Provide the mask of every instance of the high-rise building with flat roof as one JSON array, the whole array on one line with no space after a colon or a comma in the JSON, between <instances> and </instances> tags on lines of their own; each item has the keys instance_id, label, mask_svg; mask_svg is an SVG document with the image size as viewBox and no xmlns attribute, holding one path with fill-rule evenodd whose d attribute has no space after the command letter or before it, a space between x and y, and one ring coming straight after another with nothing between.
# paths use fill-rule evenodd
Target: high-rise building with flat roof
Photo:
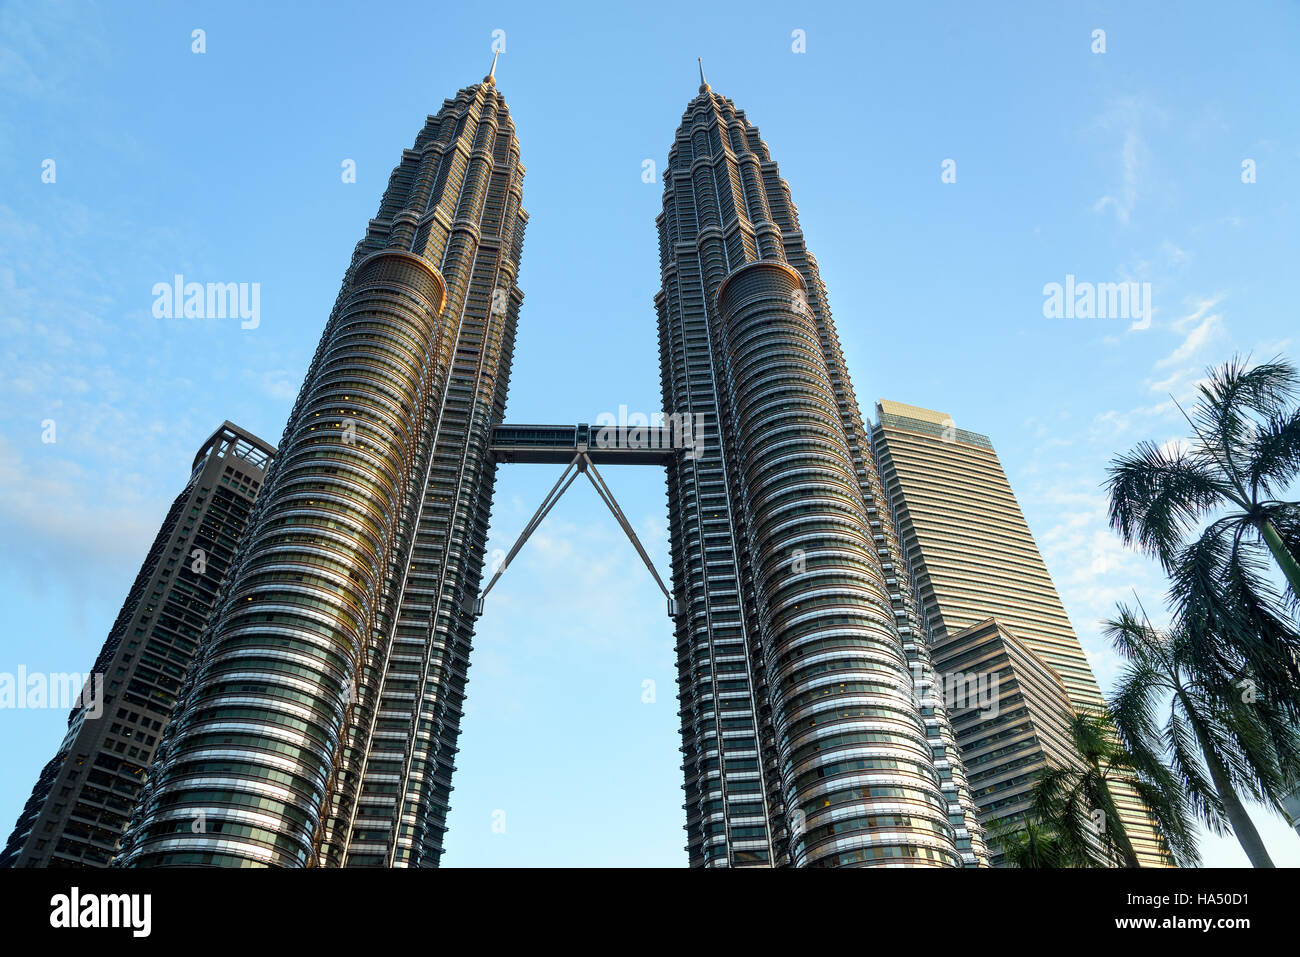
<instances>
[{"instance_id":1,"label":"high-rise building with flat roof","mask_svg":"<svg viewBox=\"0 0 1300 957\"><path fill-rule=\"evenodd\" d=\"M960 635L991 617L1057 675L1074 711L1104 708L1101 692L988 436L957 428L948 414L882 399L877 405L878 422L873 430L872 449L888 494L929 643L937 658ZM1163 866L1170 862L1156 826L1130 786L1119 785L1115 795L1128 836L1144 865Z\"/></svg>"},{"instance_id":2,"label":"high-rise building with flat roof","mask_svg":"<svg viewBox=\"0 0 1300 957\"><path fill-rule=\"evenodd\" d=\"M227 421L205 441L193 460L189 480L170 508L91 671L92 679L70 716L63 741L42 772L0 857L0 867L105 867L114 859L159 740L170 716L263 480L275 447Z\"/></svg>"}]
</instances>

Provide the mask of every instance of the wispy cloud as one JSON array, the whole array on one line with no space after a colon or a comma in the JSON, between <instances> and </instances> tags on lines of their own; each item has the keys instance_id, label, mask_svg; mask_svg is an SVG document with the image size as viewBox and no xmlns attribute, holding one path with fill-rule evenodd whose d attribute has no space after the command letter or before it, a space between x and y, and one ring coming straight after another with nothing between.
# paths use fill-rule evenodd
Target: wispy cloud
<instances>
[{"instance_id":1,"label":"wispy cloud","mask_svg":"<svg viewBox=\"0 0 1300 957\"><path fill-rule=\"evenodd\" d=\"M1212 312L1225 297L1222 293L1206 298L1193 300L1191 311L1171 324L1172 330L1182 335L1184 339L1172 352L1155 363L1156 368L1163 368L1185 362L1194 356L1214 337L1220 326L1223 316L1218 312Z\"/></svg>"},{"instance_id":2,"label":"wispy cloud","mask_svg":"<svg viewBox=\"0 0 1300 957\"><path fill-rule=\"evenodd\" d=\"M1101 196L1092 207L1095 212L1102 212L1108 209L1113 209L1117 219L1121 224L1128 225L1133 211L1138 201L1138 182L1140 169L1142 164L1141 157L1145 150L1144 144L1136 128L1125 131L1123 145L1120 152L1121 162L1121 185L1117 191Z\"/></svg>"},{"instance_id":3,"label":"wispy cloud","mask_svg":"<svg viewBox=\"0 0 1300 957\"><path fill-rule=\"evenodd\" d=\"M1126 95L1117 100L1113 107L1094 121L1092 129L1106 136L1118 135L1119 141L1116 157L1118 161L1118 181L1092 205L1093 211L1100 213L1111 210L1120 224L1128 226L1139 201L1141 184L1148 166L1150 153L1142 132L1142 122L1145 114L1154 112L1141 98Z\"/></svg>"}]
</instances>

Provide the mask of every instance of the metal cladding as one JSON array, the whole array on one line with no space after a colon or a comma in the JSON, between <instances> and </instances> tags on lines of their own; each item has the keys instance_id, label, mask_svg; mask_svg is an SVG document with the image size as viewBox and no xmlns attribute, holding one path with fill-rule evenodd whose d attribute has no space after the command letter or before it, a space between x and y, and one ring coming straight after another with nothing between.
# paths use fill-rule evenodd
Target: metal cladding
<instances>
[{"instance_id":1,"label":"metal cladding","mask_svg":"<svg viewBox=\"0 0 1300 957\"><path fill-rule=\"evenodd\" d=\"M702 456L673 460L668 478L685 780L689 858L696 866L977 866L986 863L986 850L942 701L918 700L916 684L932 677L927 652L911 636L915 620L889 515L876 509L883 499L815 260L806 249L790 193L758 132L733 105L702 82L670 150L659 229L663 288L656 298L665 409L673 414L706 414L711 430Z\"/></svg>"},{"instance_id":2,"label":"metal cladding","mask_svg":"<svg viewBox=\"0 0 1300 957\"><path fill-rule=\"evenodd\" d=\"M128 835L123 863L133 866L435 866L440 856L473 627L467 608L480 586L495 466L488 456L491 426L503 416L521 292L515 282L527 216L521 207L523 167L506 103L490 77L443 103L394 170L377 215L359 244L290 418L250 528Z\"/></svg>"}]
</instances>

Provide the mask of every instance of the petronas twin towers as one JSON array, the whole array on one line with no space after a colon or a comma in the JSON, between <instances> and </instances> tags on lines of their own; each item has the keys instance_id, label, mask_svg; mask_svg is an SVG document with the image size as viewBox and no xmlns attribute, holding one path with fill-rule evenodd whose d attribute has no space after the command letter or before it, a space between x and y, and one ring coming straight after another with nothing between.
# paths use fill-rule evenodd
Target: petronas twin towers
<instances>
[{"instance_id":1,"label":"petronas twin towers","mask_svg":"<svg viewBox=\"0 0 1300 957\"><path fill-rule=\"evenodd\" d=\"M446 101L405 152L356 251L145 784L117 862L129 866L437 866L442 852L496 467L505 458L493 443L503 420L521 293L517 282L525 225L519 143L504 99L491 75ZM733 104L702 81L671 146L658 225L662 290L656 297L664 410L706 423L701 447L664 453L670 500L672 587L690 864L700 866L984 866L989 857L948 715L937 698L920 692L933 677L923 625L814 257L806 247L791 194L758 131ZM565 455L587 449L585 427L566 427Z\"/></svg>"}]
</instances>

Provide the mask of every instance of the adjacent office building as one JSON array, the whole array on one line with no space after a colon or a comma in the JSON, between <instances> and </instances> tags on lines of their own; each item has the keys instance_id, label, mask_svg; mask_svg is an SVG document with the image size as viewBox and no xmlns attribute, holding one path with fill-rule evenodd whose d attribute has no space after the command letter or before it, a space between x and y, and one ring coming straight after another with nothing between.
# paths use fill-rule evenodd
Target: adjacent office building
<instances>
[{"instance_id":1,"label":"adjacent office building","mask_svg":"<svg viewBox=\"0 0 1300 957\"><path fill-rule=\"evenodd\" d=\"M194 458L189 480L170 508L91 672L95 677L69 717L67 732L56 754L44 768L0 857L0 867L105 867L114 858L159 741L171 717L176 700L274 452L274 447L227 421L205 441Z\"/></svg>"},{"instance_id":2,"label":"adjacent office building","mask_svg":"<svg viewBox=\"0 0 1300 957\"><path fill-rule=\"evenodd\" d=\"M1035 768L1054 753L1050 715L1056 712L1054 684L1042 671L1045 665L1056 675L1073 711L1096 709L1105 705L1097 683L988 437L958 428L948 414L883 400L877 404L878 423L873 432L873 451L887 490L932 652L940 670L953 667L981 636L999 645L1007 666L1014 665L1017 685L1042 704L1032 722L1035 738L1020 722L1019 703L998 720L1008 724L995 730L981 722L959 721L959 738L985 822L1023 809L1023 793ZM1163 866L1170 863L1156 826L1131 788L1120 785L1115 796L1128 835L1144 866ZM990 767L990 744L1005 730L1005 747L1016 747L1010 766ZM983 623L996 618L995 633Z\"/></svg>"},{"instance_id":3,"label":"adjacent office building","mask_svg":"<svg viewBox=\"0 0 1300 957\"><path fill-rule=\"evenodd\" d=\"M933 648L934 667L939 674L970 785L984 825L992 831L999 825L1014 829L1030 810L1030 795L1036 775L1049 764L1060 768L1080 765L1067 731L1073 710L1068 694L1057 673L996 618L990 618L948 636ZM995 833L989 839L992 865L1002 863Z\"/></svg>"},{"instance_id":4,"label":"adjacent office building","mask_svg":"<svg viewBox=\"0 0 1300 957\"><path fill-rule=\"evenodd\" d=\"M293 410L253 520L124 845L123 863L133 866L435 866L441 855L495 469L487 454L491 428L504 412L521 292L516 281L527 217L520 203L524 170L509 110L491 75L448 100L424 125L393 171L376 216L359 242Z\"/></svg>"},{"instance_id":5,"label":"adjacent office building","mask_svg":"<svg viewBox=\"0 0 1300 957\"><path fill-rule=\"evenodd\" d=\"M920 705L912 682L931 670L888 512L815 258L806 247L791 193L758 130L730 100L713 92L701 73L700 91L687 107L669 154L658 226L662 288L656 297L664 407L669 413L705 417L709 432L702 456L674 458L667 467L689 861L695 866L976 866L986 863L985 848L952 731L941 704Z\"/></svg>"}]
</instances>

